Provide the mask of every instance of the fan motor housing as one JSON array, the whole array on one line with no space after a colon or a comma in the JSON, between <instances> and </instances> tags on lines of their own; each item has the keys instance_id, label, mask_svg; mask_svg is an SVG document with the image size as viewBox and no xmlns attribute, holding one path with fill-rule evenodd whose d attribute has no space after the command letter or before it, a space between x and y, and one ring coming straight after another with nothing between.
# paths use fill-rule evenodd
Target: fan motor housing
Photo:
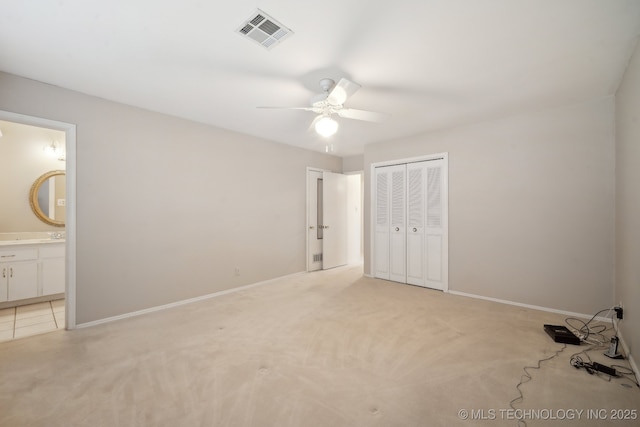
<instances>
[{"instance_id":1,"label":"fan motor housing","mask_svg":"<svg viewBox=\"0 0 640 427\"><path fill-rule=\"evenodd\" d=\"M323 91L328 93L332 88L335 84L334 80L329 78L325 78L320 80L319 84Z\"/></svg>"}]
</instances>

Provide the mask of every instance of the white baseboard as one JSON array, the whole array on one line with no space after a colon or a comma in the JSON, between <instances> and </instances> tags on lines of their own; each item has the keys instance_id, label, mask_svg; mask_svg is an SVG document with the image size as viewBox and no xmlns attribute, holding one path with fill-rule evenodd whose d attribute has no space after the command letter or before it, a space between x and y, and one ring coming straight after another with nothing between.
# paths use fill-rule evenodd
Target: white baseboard
<instances>
[{"instance_id":1,"label":"white baseboard","mask_svg":"<svg viewBox=\"0 0 640 427\"><path fill-rule=\"evenodd\" d=\"M506 300L472 294L450 290L446 292L455 295L490 301L505 304L554 313L579 318L591 319L593 315L579 313L562 310L522 303ZM608 322L612 319L599 316L595 318L595 320Z\"/></svg>"},{"instance_id":2,"label":"white baseboard","mask_svg":"<svg viewBox=\"0 0 640 427\"><path fill-rule=\"evenodd\" d=\"M633 357L621 331L618 328L617 335L620 343L622 347L623 352L627 359L636 377L636 379L640 381L640 371Z\"/></svg>"},{"instance_id":3,"label":"white baseboard","mask_svg":"<svg viewBox=\"0 0 640 427\"><path fill-rule=\"evenodd\" d=\"M76 328L85 328L124 319L138 316L175 307L213 298L265 285L281 279L288 278L308 273L306 272L298 272L287 275L278 277L255 283L208 294L201 296L175 302L159 306L152 307L145 309L93 321L79 324L76 325Z\"/></svg>"},{"instance_id":4,"label":"white baseboard","mask_svg":"<svg viewBox=\"0 0 640 427\"><path fill-rule=\"evenodd\" d=\"M636 380L640 382L640 369L639 371L638 366L635 361L635 360L631 354L627 353L627 359L635 375Z\"/></svg>"}]
</instances>

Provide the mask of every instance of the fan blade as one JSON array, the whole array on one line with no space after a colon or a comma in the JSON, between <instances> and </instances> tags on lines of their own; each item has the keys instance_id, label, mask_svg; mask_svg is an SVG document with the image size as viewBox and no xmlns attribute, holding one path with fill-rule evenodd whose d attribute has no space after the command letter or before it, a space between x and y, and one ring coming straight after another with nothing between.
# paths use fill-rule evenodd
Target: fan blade
<instances>
[{"instance_id":1,"label":"fan blade","mask_svg":"<svg viewBox=\"0 0 640 427\"><path fill-rule=\"evenodd\" d=\"M381 122L389 118L390 116L389 114L355 109L348 108L344 108L337 111L338 116L349 119L353 119L366 121L373 122Z\"/></svg>"},{"instance_id":2,"label":"fan blade","mask_svg":"<svg viewBox=\"0 0 640 427\"><path fill-rule=\"evenodd\" d=\"M255 108L264 109L278 109L297 110L314 111L314 113L317 109L318 108L310 107L286 107L266 106L259 106Z\"/></svg>"},{"instance_id":3,"label":"fan blade","mask_svg":"<svg viewBox=\"0 0 640 427\"><path fill-rule=\"evenodd\" d=\"M271 109L292 110L300 110L309 111L313 112L317 114L321 114L324 110L322 108L314 107L283 107L263 106L259 106L255 108L264 109Z\"/></svg>"},{"instance_id":4,"label":"fan blade","mask_svg":"<svg viewBox=\"0 0 640 427\"><path fill-rule=\"evenodd\" d=\"M349 97L359 90L362 87L356 83L355 83L344 78L342 78L334 87L328 95L327 100L330 104L335 105L342 105L347 99Z\"/></svg>"}]
</instances>

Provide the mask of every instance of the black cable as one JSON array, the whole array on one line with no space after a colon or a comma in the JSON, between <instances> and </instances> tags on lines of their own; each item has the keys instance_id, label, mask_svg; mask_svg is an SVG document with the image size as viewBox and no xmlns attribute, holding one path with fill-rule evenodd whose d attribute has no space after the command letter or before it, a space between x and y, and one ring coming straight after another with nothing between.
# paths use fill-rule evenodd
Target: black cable
<instances>
[{"instance_id":1,"label":"black cable","mask_svg":"<svg viewBox=\"0 0 640 427\"><path fill-rule=\"evenodd\" d=\"M556 357L566 349L567 345L563 343L563 346L553 354L551 356L538 360L535 366L525 366L523 369L524 373L521 377L520 382L516 386L519 396L511 400L509 403L510 408L515 411L517 409L513 406L517 401L521 402L524 400L524 396L520 387L525 384L532 380L531 373L527 370L532 369L540 370L542 362L550 360ZM528 426L524 420L518 419L518 426Z\"/></svg>"},{"instance_id":2,"label":"black cable","mask_svg":"<svg viewBox=\"0 0 640 427\"><path fill-rule=\"evenodd\" d=\"M593 363L588 353L592 351L606 349L608 345L602 344L592 345L577 353L570 356L570 364L578 369L583 368L591 375L595 374L603 379L606 377L599 375L601 372L594 368ZM617 378L623 378L631 382L640 388L640 384L638 381L634 371L628 367L615 364L610 366L615 370ZM584 361L580 355L584 355L588 361ZM611 382L611 376L607 376L606 380Z\"/></svg>"},{"instance_id":3,"label":"black cable","mask_svg":"<svg viewBox=\"0 0 640 427\"><path fill-rule=\"evenodd\" d=\"M615 308L607 308L599 311L595 314L586 322L576 318L569 317L565 319L565 323L582 335L581 340L583 342L588 339L590 335L598 335L602 338L602 342L590 342L591 346L570 356L570 365L578 369L583 368L591 374L599 374L599 371L595 369L593 363L589 357L588 352L599 349L607 348L605 344L606 338L603 333L609 329L605 324L589 326L599 314L608 311L609 313ZM509 405L511 409L516 410L514 406L515 403L524 401L524 396L520 387L532 380L532 376L529 370L537 369L541 369L541 364L556 357L566 349L567 345L563 343L563 347L550 356L542 359L538 360L535 366L526 366L523 368L524 374L521 375L520 382L515 386L518 392L518 396L510 401ZM636 386L640 387L633 371L628 368L617 365L611 365L618 375L633 382ZM517 419L517 425L526 427L527 425L523 419ZM570 323L576 321L583 325L579 329ZM612 328L616 333L615 323L613 317L611 317ZM583 353L589 362L586 362L579 356ZM621 372L615 367L623 368L629 372ZM628 375L633 375L634 379L629 378ZM607 381L611 381L611 376L609 376Z\"/></svg>"},{"instance_id":4,"label":"black cable","mask_svg":"<svg viewBox=\"0 0 640 427\"><path fill-rule=\"evenodd\" d=\"M617 374L622 377L632 382L638 387L640 388L640 384L637 380L635 373L631 368L624 366L615 364L610 366L615 369Z\"/></svg>"},{"instance_id":5,"label":"black cable","mask_svg":"<svg viewBox=\"0 0 640 427\"><path fill-rule=\"evenodd\" d=\"M588 325L601 313L607 311L611 312L612 308L608 308L599 311L591 317L591 319L586 322L576 318L571 317L565 318L565 323L572 328L578 331L582 335L581 340L583 341L587 339L592 334L601 334L608 329L605 325L596 325L595 328L603 328L598 330L593 330ZM570 322L579 322L583 325L579 328L578 328ZM613 324L613 318L611 318L612 322ZM604 339L604 336L601 337Z\"/></svg>"}]
</instances>

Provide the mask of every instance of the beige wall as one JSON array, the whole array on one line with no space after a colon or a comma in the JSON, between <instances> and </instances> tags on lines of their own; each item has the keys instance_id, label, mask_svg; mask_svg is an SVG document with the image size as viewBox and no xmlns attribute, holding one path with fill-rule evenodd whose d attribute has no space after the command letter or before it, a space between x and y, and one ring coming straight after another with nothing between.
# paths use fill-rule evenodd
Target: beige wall
<instances>
[{"instance_id":1,"label":"beige wall","mask_svg":"<svg viewBox=\"0 0 640 427\"><path fill-rule=\"evenodd\" d=\"M392 142L370 145L365 148L365 272L370 273L370 200L369 179L371 163L444 152L449 152L449 290L550 308L588 314L609 306L613 303L614 241L614 105L612 97L571 106L426 134Z\"/></svg>"},{"instance_id":2,"label":"beige wall","mask_svg":"<svg viewBox=\"0 0 640 427\"><path fill-rule=\"evenodd\" d=\"M616 270L615 303L623 302L624 312L624 319L621 324L621 331L636 363L640 363L640 208L640 42L632 57L616 96Z\"/></svg>"},{"instance_id":3,"label":"beige wall","mask_svg":"<svg viewBox=\"0 0 640 427\"><path fill-rule=\"evenodd\" d=\"M343 172L345 173L350 172L354 172L363 171L364 165L364 155L356 155L354 156L343 157Z\"/></svg>"},{"instance_id":4,"label":"beige wall","mask_svg":"<svg viewBox=\"0 0 640 427\"><path fill-rule=\"evenodd\" d=\"M53 216L56 221L66 222L66 206L61 206L56 203L60 200L66 201L66 176L56 176L51 178L50 177L50 181L52 178L55 185L54 195L55 193L54 210L54 214Z\"/></svg>"},{"instance_id":5,"label":"beige wall","mask_svg":"<svg viewBox=\"0 0 640 427\"><path fill-rule=\"evenodd\" d=\"M305 263L305 175L307 166L341 171L343 165L339 158L283 145L95 98L0 72L0 109L70 123L77 124L77 323L83 323L201 295L303 270ZM614 195L614 100L607 98L567 107L509 118L368 146L364 156L365 184L365 272L369 272L370 163L449 151L450 217L449 286L451 290L582 313L592 313L613 303ZM618 293L632 291L618 285Z\"/></svg>"},{"instance_id":6,"label":"beige wall","mask_svg":"<svg viewBox=\"0 0 640 427\"><path fill-rule=\"evenodd\" d=\"M4 135L0 138L0 233L11 232L54 231L62 231L60 227L51 226L39 220L32 211L29 201L30 189L36 179L46 172L65 169L65 163L46 154L42 149L54 139L60 148L64 148L64 132L9 122L0 121L0 129Z\"/></svg>"},{"instance_id":7,"label":"beige wall","mask_svg":"<svg viewBox=\"0 0 640 427\"><path fill-rule=\"evenodd\" d=\"M79 324L199 296L305 270L306 166L341 171L341 158L283 145L104 100L0 72L0 109L77 125L77 320Z\"/></svg>"}]
</instances>

